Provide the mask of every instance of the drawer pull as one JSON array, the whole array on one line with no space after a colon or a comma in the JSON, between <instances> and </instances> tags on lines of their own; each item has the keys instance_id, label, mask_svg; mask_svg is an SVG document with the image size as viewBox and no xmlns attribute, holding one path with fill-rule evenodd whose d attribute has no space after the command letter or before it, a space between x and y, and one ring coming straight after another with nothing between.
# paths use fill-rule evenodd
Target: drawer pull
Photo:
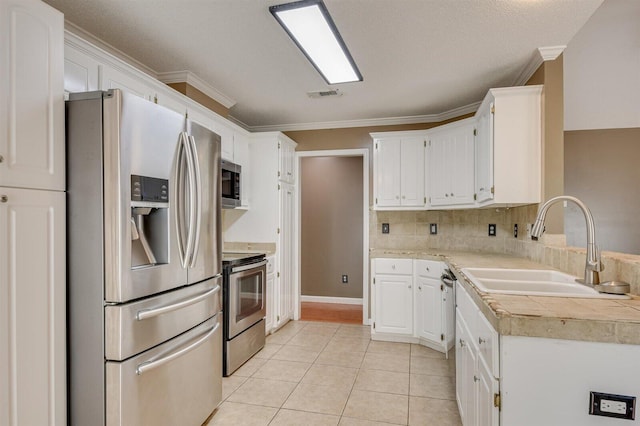
<instances>
[{"instance_id":1,"label":"drawer pull","mask_svg":"<svg viewBox=\"0 0 640 426\"><path fill-rule=\"evenodd\" d=\"M147 371L154 369L186 354L204 343L212 335L216 332L220 325L219 320L216 325L209 331L205 333L203 337L188 345L180 348L169 354L159 359L146 361L138 365L136 369L136 374L141 375Z\"/></svg>"},{"instance_id":2,"label":"drawer pull","mask_svg":"<svg viewBox=\"0 0 640 426\"><path fill-rule=\"evenodd\" d=\"M486 343L486 340L481 338L480 336L478 339L478 343L481 344Z\"/></svg>"},{"instance_id":3,"label":"drawer pull","mask_svg":"<svg viewBox=\"0 0 640 426\"><path fill-rule=\"evenodd\" d=\"M1 196L0 197L0 202L4 203L8 202L8 196L4 195L3 195Z\"/></svg>"},{"instance_id":4,"label":"drawer pull","mask_svg":"<svg viewBox=\"0 0 640 426\"><path fill-rule=\"evenodd\" d=\"M473 378L474 382L478 382L480 380L477 376L473 375L475 376Z\"/></svg>"},{"instance_id":5,"label":"drawer pull","mask_svg":"<svg viewBox=\"0 0 640 426\"><path fill-rule=\"evenodd\" d=\"M465 347L466 344L464 340L463 339L459 339L459 343L461 348Z\"/></svg>"},{"instance_id":6,"label":"drawer pull","mask_svg":"<svg viewBox=\"0 0 640 426\"><path fill-rule=\"evenodd\" d=\"M161 306L161 307L142 310L137 312L136 319L140 321L163 314L179 309L192 305L201 301L207 298L211 295L220 291L220 286L216 285L213 289L208 290L205 292L188 299L169 305Z\"/></svg>"}]
</instances>

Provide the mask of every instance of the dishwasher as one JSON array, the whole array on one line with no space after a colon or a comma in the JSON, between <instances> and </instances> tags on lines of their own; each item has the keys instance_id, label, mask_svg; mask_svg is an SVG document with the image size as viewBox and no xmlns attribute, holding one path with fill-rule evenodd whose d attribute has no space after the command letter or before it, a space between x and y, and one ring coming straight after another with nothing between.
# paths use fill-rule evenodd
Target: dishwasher
<instances>
[{"instance_id":1,"label":"dishwasher","mask_svg":"<svg viewBox=\"0 0 640 426\"><path fill-rule=\"evenodd\" d=\"M445 302L444 305L444 311L443 315L444 327L447 336L453 336L453 340L455 341L455 286L457 278L449 268L445 268L440 278L443 285L442 291ZM450 347L447 343L445 355L448 360Z\"/></svg>"}]
</instances>

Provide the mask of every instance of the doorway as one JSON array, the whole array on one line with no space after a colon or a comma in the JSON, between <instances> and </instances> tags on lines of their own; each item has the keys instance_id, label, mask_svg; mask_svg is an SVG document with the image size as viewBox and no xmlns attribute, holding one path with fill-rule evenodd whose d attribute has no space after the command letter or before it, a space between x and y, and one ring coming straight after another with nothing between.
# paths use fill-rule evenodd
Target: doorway
<instances>
[{"instance_id":1,"label":"doorway","mask_svg":"<svg viewBox=\"0 0 640 426\"><path fill-rule=\"evenodd\" d=\"M306 319L325 319L338 322L354 322L354 313L361 318L357 323L368 324L369 282L368 264L369 192L369 162L367 149L296 152L299 181L297 213L298 222L298 243L297 318Z\"/></svg>"}]
</instances>

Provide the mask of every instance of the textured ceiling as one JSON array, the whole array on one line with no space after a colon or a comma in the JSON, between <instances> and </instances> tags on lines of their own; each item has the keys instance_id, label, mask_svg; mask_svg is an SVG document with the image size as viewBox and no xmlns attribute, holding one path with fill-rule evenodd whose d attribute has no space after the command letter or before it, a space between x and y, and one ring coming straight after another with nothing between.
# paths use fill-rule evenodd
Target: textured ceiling
<instances>
[{"instance_id":1,"label":"textured ceiling","mask_svg":"<svg viewBox=\"0 0 640 426\"><path fill-rule=\"evenodd\" d=\"M363 82L328 86L291 41L268 11L270 5L288 2L269 0L45 0L63 12L67 20L159 73L188 70L236 102L230 111L231 116L249 128L282 127L293 124L419 116L441 113L481 101L488 88L512 85L530 61L538 47L566 45L604 0L324 0L364 78ZM342 97L310 99L306 92L338 87L343 93Z\"/></svg>"}]
</instances>

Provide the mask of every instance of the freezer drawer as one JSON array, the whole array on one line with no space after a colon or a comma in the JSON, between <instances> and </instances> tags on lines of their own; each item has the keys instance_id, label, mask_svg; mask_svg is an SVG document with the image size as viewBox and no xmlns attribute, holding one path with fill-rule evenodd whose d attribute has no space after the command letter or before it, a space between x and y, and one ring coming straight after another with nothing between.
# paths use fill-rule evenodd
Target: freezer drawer
<instances>
[{"instance_id":1,"label":"freezer drawer","mask_svg":"<svg viewBox=\"0 0 640 426\"><path fill-rule=\"evenodd\" d=\"M166 343L123 362L106 361L106 373L107 389L106 426L138 425L169 426L181 425L190 426L200 426L222 400L222 333L221 314Z\"/></svg>"},{"instance_id":2,"label":"freezer drawer","mask_svg":"<svg viewBox=\"0 0 640 426\"><path fill-rule=\"evenodd\" d=\"M177 290L123 305L109 305L105 307L105 359L110 360L121 361L170 339L184 332L211 317L221 310L221 291L222 277L217 277L192 286L184 287Z\"/></svg>"}]
</instances>

